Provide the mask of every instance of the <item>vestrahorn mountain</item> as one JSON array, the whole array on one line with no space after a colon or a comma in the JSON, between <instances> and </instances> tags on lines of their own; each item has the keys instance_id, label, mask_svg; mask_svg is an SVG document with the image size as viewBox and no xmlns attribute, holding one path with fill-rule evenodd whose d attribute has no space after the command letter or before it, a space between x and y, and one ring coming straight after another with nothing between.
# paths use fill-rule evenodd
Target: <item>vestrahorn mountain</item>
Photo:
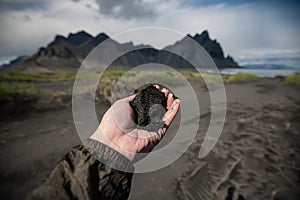
<instances>
[{"instance_id":1,"label":"vestrahorn mountain","mask_svg":"<svg viewBox=\"0 0 300 200\"><path fill-rule=\"evenodd\" d=\"M110 49L115 53L117 53L123 49L135 46L132 42L122 44L110 38L105 33L101 33L95 37L83 31L81 31L74 34L72 33L67 37L57 35L54 40L45 47L41 47L36 53L30 56L22 56L12 61L8 64L2 65L0 69L5 70L14 70L12 69L30 71L48 71L52 68L79 68L82 62L91 50L106 39L109 39L110 45ZM161 50L156 49L148 45L140 45L143 49L132 51L120 57L111 64L112 67L132 67L151 62L164 64L169 66L182 68L187 67L192 67L190 63L178 56L167 51L169 49L175 48L185 52L185 48L183 42L188 36L198 42L210 55L219 68L234 67L238 67L238 65L230 55L225 57L221 46L217 41L210 38L208 31L204 31L200 34L196 34L195 36L187 35L181 40L176 42L172 45L170 45ZM190 50L191 54L196 53L196 51Z\"/></svg>"}]
</instances>

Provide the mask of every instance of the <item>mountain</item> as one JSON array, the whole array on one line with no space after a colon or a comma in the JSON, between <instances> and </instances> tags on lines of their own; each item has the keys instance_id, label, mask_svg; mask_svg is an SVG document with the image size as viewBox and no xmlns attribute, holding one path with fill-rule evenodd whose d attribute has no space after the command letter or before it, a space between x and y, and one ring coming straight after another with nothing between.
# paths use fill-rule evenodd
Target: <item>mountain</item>
<instances>
[{"instance_id":1,"label":"mountain","mask_svg":"<svg viewBox=\"0 0 300 200\"><path fill-rule=\"evenodd\" d=\"M239 67L238 65L231 56L224 57L224 53L220 44L215 40L210 39L208 31L204 31L200 34L197 34L194 36L189 35L185 36L182 40L178 41L174 44L166 47L163 49L168 50L175 51L180 53L180 55L185 55L185 57L190 58L197 57L196 61L197 60L200 61L206 59L208 59L203 55L194 55L197 54L193 52L199 52L197 47L190 42L190 38L199 43L207 52L211 57L217 66L218 68L235 67ZM171 64L171 66L192 67L190 63L180 60L177 55L177 59L173 54L173 56L168 58L168 64ZM205 66L205 61L204 64Z\"/></svg>"},{"instance_id":2,"label":"mountain","mask_svg":"<svg viewBox=\"0 0 300 200\"><path fill-rule=\"evenodd\" d=\"M225 57L224 58L224 53L220 44L215 40L211 40L207 31L205 31L201 33L203 34L197 34L193 37L192 38L200 44L210 55L213 59L216 65L221 68L228 67L237 67L238 65L230 55L228 55Z\"/></svg>"},{"instance_id":3,"label":"mountain","mask_svg":"<svg viewBox=\"0 0 300 200\"><path fill-rule=\"evenodd\" d=\"M95 37L83 31L75 33L71 33L66 37L59 35L45 47L41 47L36 53L30 56L23 56L16 59L7 64L0 67L3 70L11 70L15 69L26 70L33 70L31 71L46 69L51 70L51 67L63 67L78 68L87 55L99 44L105 40L109 43L110 52L101 52L100 56L112 56L109 54L119 54L126 49L137 47L131 42L121 44L110 38L105 33L101 33ZM159 63L174 67L192 67L191 64L179 56L170 52L170 50L175 50L188 56L197 56L194 49L186 49L191 47L186 45L185 41L190 37L200 44L210 55L219 68L232 67L238 67L238 65L231 56L224 57L224 53L220 44L215 40L211 40L207 31L204 31L200 34L193 36L188 35L181 40L176 42L172 45L168 46L161 50L158 50L148 45L141 45L142 49L132 51L116 59L111 65L113 67L131 67L152 62Z\"/></svg>"},{"instance_id":4,"label":"mountain","mask_svg":"<svg viewBox=\"0 0 300 200\"><path fill-rule=\"evenodd\" d=\"M282 64L246 64L248 65L244 65L240 67L251 69L295 69L296 67L286 65Z\"/></svg>"}]
</instances>

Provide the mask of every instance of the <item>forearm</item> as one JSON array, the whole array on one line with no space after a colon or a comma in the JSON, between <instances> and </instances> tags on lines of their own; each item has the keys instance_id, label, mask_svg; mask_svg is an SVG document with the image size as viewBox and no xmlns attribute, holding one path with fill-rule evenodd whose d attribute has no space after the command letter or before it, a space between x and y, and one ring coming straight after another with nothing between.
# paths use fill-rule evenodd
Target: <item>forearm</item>
<instances>
[{"instance_id":1,"label":"forearm","mask_svg":"<svg viewBox=\"0 0 300 200\"><path fill-rule=\"evenodd\" d=\"M91 139L88 139L84 142L85 146L93 156L93 157L97 159L98 167L98 177L99 183L96 184L99 185L98 192L99 190L99 195L96 195L97 199L127 199L129 195L131 186L132 177L133 173L128 173L127 171L133 172L134 170L132 162L113 149L95 140Z\"/></svg>"},{"instance_id":2,"label":"forearm","mask_svg":"<svg viewBox=\"0 0 300 200\"><path fill-rule=\"evenodd\" d=\"M122 171L128 171L133 172L134 170L132 162L127 158L117 151L106 145L96 140L90 138L84 141L85 146L94 157L99 161L109 167Z\"/></svg>"},{"instance_id":3,"label":"forearm","mask_svg":"<svg viewBox=\"0 0 300 200\"><path fill-rule=\"evenodd\" d=\"M94 140L89 139L85 141L85 147L81 145L72 148L63 158L51 173L47 180L32 193L29 197L29 199L94 199L127 199L130 191L132 177L132 173L128 173L111 168L112 167L124 167L131 168L133 167L129 161L121 155L112 149ZM88 150L88 149L96 156L102 159L100 163Z\"/></svg>"}]
</instances>

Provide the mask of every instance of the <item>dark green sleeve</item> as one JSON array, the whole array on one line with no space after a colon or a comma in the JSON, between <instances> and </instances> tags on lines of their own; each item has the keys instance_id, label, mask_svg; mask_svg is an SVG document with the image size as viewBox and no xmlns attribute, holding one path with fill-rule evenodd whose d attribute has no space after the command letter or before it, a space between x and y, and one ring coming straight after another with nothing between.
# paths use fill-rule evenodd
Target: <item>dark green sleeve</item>
<instances>
[{"instance_id":1,"label":"dark green sleeve","mask_svg":"<svg viewBox=\"0 0 300 200\"><path fill-rule=\"evenodd\" d=\"M127 199L129 195L130 191L132 177L133 173L124 172L116 170L98 161L95 157L99 158L110 166L113 166L119 168L127 168L133 171L133 167L130 161L117 152L107 146L92 139L85 140L85 148L82 144L71 149L62 159L54 169L44 183L37 188L29 195L28 199L106 199Z\"/></svg>"}]
</instances>

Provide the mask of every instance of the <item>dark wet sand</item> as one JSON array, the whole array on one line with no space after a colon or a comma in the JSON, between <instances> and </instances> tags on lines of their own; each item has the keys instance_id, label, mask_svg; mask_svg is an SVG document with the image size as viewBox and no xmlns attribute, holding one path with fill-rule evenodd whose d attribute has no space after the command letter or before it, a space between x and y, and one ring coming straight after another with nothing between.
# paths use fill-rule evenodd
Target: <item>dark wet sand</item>
<instances>
[{"instance_id":1,"label":"dark wet sand","mask_svg":"<svg viewBox=\"0 0 300 200\"><path fill-rule=\"evenodd\" d=\"M0 191L1 197L6 197L6 199L23 199L28 193L39 185L49 174L66 152L72 147L80 143L80 139L75 130L71 108L65 108L57 110L42 112L37 113L37 112L15 116L11 116L7 119L2 119L0 127L0 184ZM97 105L99 112L99 116L102 116L109 107L109 103L102 103Z\"/></svg>"},{"instance_id":2,"label":"dark wet sand","mask_svg":"<svg viewBox=\"0 0 300 200\"><path fill-rule=\"evenodd\" d=\"M300 102L299 87L285 85L278 79L263 79L251 83L233 84L226 84L226 88L228 105L225 126L220 139L211 153L205 159L199 159L198 154L210 117L210 103L207 90L196 82L193 86L199 93L201 114L202 112L199 133L188 151L179 159L171 165L163 169L154 172L134 175L130 199L219 199L223 197L230 186L234 186L238 194L243 194L246 199L271 199L271 193L276 190L293 188L297 190L300 186L300 115ZM73 122L71 108L65 108L57 110L42 112L35 112L2 119L0 125L0 194L5 199L21 199L44 180L60 159L70 148L80 142L75 130ZM160 146L169 142L173 137L172 133L180 123L177 117ZM97 106L101 116L109 106L106 102Z\"/></svg>"}]
</instances>

